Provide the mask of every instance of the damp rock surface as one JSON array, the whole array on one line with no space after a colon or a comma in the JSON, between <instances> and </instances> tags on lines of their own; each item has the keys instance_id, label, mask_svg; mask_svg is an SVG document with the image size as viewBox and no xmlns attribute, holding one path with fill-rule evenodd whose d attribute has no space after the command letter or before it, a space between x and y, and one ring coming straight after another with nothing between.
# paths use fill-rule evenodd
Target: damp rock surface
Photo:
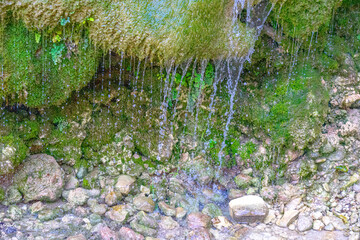
<instances>
[{"instance_id":1,"label":"damp rock surface","mask_svg":"<svg viewBox=\"0 0 360 240\"><path fill-rule=\"evenodd\" d=\"M64 172L53 157L45 154L39 154L28 157L14 176L14 185L22 193L25 202L28 202L36 200L47 201L54 201L58 199L61 195L62 191L64 187Z\"/></svg>"}]
</instances>

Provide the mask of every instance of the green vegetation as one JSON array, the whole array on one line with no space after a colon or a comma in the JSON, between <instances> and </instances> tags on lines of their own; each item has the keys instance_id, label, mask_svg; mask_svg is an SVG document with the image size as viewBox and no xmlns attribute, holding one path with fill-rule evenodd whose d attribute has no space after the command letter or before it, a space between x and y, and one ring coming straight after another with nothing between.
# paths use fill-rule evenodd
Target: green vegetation
<instances>
[{"instance_id":1,"label":"green vegetation","mask_svg":"<svg viewBox=\"0 0 360 240\"><path fill-rule=\"evenodd\" d=\"M272 17L274 26L281 28L284 33L288 36L292 38L297 38L303 40L311 36L313 32L318 32L322 27L329 28L331 19L333 15L333 11L341 5L342 0L321 0L317 1L307 0L293 0L291 1L286 1L278 3L272 14ZM281 26L277 26L278 23Z\"/></svg>"},{"instance_id":2,"label":"green vegetation","mask_svg":"<svg viewBox=\"0 0 360 240\"><path fill-rule=\"evenodd\" d=\"M272 145L282 148L286 148L305 149L309 143L313 142L320 131L321 126L327 113L329 96L326 89L322 83L323 76L317 71L307 66L302 66L294 70L292 75L284 74L273 80L265 82L260 88L252 90L252 94L249 95L245 105L238 108L242 123L250 124L260 131L264 131L272 140Z\"/></svg>"},{"instance_id":3,"label":"green vegetation","mask_svg":"<svg viewBox=\"0 0 360 240\"><path fill-rule=\"evenodd\" d=\"M4 52L0 56L0 65L3 65L3 70L5 73L5 77L1 79L0 99L6 99L7 102L21 103L31 107L40 107L52 105L58 105L64 102L70 95L72 91L78 90L84 86L90 81L96 70L97 64L96 50L91 45L85 34L80 39L64 36L55 39L57 43L48 40L48 36L44 31L42 34L26 29L22 23L16 22L10 22L5 26L4 35ZM41 34L41 40L38 38Z\"/></svg>"},{"instance_id":4,"label":"green vegetation","mask_svg":"<svg viewBox=\"0 0 360 240\"><path fill-rule=\"evenodd\" d=\"M10 173L24 160L27 154L28 150L27 146L25 144L22 139L17 136L11 134L7 136L0 136L0 149L4 155L5 159L4 159L0 162L1 166L0 171L0 175L2 175Z\"/></svg>"}]
</instances>

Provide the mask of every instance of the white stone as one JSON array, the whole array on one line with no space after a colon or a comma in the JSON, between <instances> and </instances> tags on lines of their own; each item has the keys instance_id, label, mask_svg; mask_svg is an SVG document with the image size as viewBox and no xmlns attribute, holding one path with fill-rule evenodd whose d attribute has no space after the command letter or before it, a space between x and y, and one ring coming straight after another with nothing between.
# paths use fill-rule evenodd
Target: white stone
<instances>
[{"instance_id":1,"label":"white stone","mask_svg":"<svg viewBox=\"0 0 360 240\"><path fill-rule=\"evenodd\" d=\"M229 207L230 215L236 222L246 223L263 222L268 214L269 211L267 206L264 200L260 197L253 195L249 195L243 197L232 200L229 203Z\"/></svg>"},{"instance_id":2,"label":"white stone","mask_svg":"<svg viewBox=\"0 0 360 240\"><path fill-rule=\"evenodd\" d=\"M321 231L324 227L324 223L320 220L315 220L313 223L313 229L319 231Z\"/></svg>"},{"instance_id":3,"label":"white stone","mask_svg":"<svg viewBox=\"0 0 360 240\"><path fill-rule=\"evenodd\" d=\"M315 212L314 211L311 215L314 220L318 220L322 218L323 216L321 212L319 211Z\"/></svg>"}]
</instances>

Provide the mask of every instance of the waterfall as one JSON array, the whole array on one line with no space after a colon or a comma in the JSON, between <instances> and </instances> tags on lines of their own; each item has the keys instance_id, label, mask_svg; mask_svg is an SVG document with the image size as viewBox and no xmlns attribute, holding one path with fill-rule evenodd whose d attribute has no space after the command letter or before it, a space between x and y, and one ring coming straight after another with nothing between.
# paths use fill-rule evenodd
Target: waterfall
<instances>
[{"instance_id":1,"label":"waterfall","mask_svg":"<svg viewBox=\"0 0 360 240\"><path fill-rule=\"evenodd\" d=\"M219 166L219 171L223 164L222 159L224 156L223 151L226 146L226 142L228 135L229 128L234 112L234 98L235 100L238 85L241 81L240 77L242 72L244 63L247 61L251 62L251 56L254 51L254 44L250 49L245 57L235 58L229 58L225 61L227 74L227 84L228 92L230 96L229 105L229 109L226 114L227 116L227 120L223 132L223 142L222 140L220 151L218 155L220 165ZM257 15L253 14L253 18L250 18L250 6L248 1L247 17L246 19L249 26L255 30L254 39L257 40L260 35L263 28L265 22L267 18L271 12L274 6L273 3L270 9L271 10L267 10L267 6L264 2L260 3L256 6L256 11ZM261 14L258 13L261 12Z\"/></svg>"}]
</instances>

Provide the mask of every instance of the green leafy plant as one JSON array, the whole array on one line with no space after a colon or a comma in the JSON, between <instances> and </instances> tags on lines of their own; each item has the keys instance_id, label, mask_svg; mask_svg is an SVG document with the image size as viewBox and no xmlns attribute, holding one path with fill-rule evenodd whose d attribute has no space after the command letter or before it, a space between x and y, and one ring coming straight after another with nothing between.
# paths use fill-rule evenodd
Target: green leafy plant
<instances>
[{"instance_id":1,"label":"green leafy plant","mask_svg":"<svg viewBox=\"0 0 360 240\"><path fill-rule=\"evenodd\" d=\"M68 126L68 122L62 117L56 117L53 121L53 122L62 133Z\"/></svg>"},{"instance_id":2,"label":"green leafy plant","mask_svg":"<svg viewBox=\"0 0 360 240\"><path fill-rule=\"evenodd\" d=\"M36 33L35 34L35 39L36 43L40 43L41 35L42 34Z\"/></svg>"},{"instance_id":3,"label":"green leafy plant","mask_svg":"<svg viewBox=\"0 0 360 240\"><path fill-rule=\"evenodd\" d=\"M340 166L336 166L335 169L340 172L346 172L344 173L348 172L348 167L344 165L338 165Z\"/></svg>"},{"instance_id":4,"label":"green leafy plant","mask_svg":"<svg viewBox=\"0 0 360 240\"><path fill-rule=\"evenodd\" d=\"M64 26L68 23L70 23L70 18L68 17L67 19L63 18L60 20L61 27L62 26Z\"/></svg>"},{"instance_id":5,"label":"green leafy plant","mask_svg":"<svg viewBox=\"0 0 360 240\"><path fill-rule=\"evenodd\" d=\"M55 65L58 65L56 64L61 62L61 60L62 54L65 49L65 45L63 44L58 45L54 44L54 45L50 52L52 59Z\"/></svg>"},{"instance_id":6,"label":"green leafy plant","mask_svg":"<svg viewBox=\"0 0 360 240\"><path fill-rule=\"evenodd\" d=\"M240 157L244 160L249 159L251 155L252 154L256 151L257 147L256 149L256 144L254 144L254 143L250 141L248 142L244 145L240 147L240 149L239 153Z\"/></svg>"}]
</instances>

